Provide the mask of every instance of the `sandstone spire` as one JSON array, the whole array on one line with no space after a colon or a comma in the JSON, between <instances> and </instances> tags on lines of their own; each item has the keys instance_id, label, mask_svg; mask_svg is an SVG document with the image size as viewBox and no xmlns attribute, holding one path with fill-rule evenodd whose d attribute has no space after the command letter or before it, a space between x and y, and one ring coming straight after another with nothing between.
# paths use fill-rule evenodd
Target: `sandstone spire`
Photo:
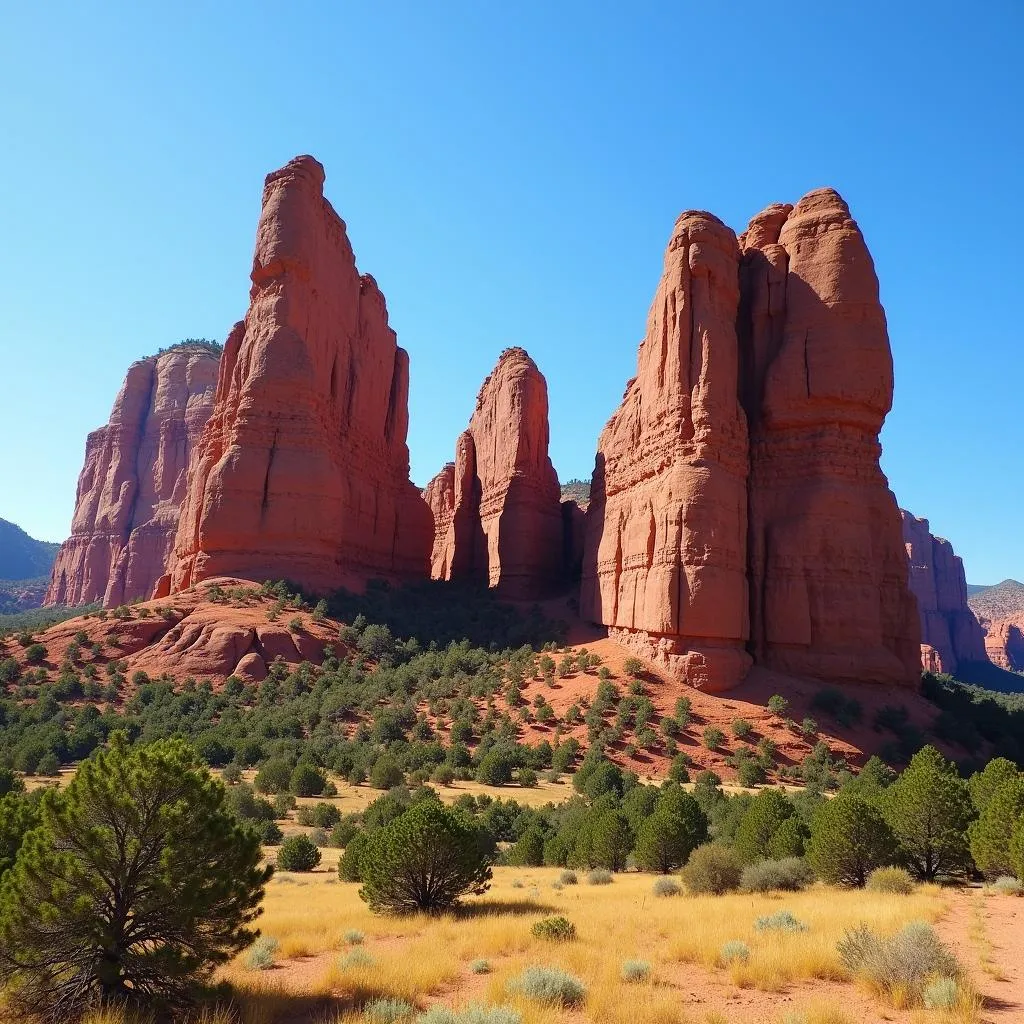
<instances>
[{"instance_id":1,"label":"sandstone spire","mask_svg":"<svg viewBox=\"0 0 1024 1024\"><path fill-rule=\"evenodd\" d=\"M562 582L564 571L564 522L557 476L548 455L549 438L547 384L536 365L523 348L509 348L502 353L495 368L482 385L468 429L458 439L455 462L448 465L429 485L425 493L435 516L435 539L432 558L432 574L437 578L478 582L496 588L509 597L536 597L548 592Z\"/></svg>"},{"instance_id":2,"label":"sandstone spire","mask_svg":"<svg viewBox=\"0 0 1024 1024\"><path fill-rule=\"evenodd\" d=\"M184 344L132 364L115 401L108 424L87 436L85 462L79 478L71 535L58 552L44 603L73 606L98 600L111 607L139 597L148 599L170 553L184 496L189 459L212 409L219 355L207 347Z\"/></svg>"},{"instance_id":3,"label":"sandstone spire","mask_svg":"<svg viewBox=\"0 0 1024 1024\"><path fill-rule=\"evenodd\" d=\"M287 578L314 590L359 586L371 577L427 576L431 536L430 512L409 479L408 430L408 358L389 326L384 298L372 277L359 274L343 222L323 196L324 170L314 158L302 155L267 177L257 233L248 313L229 335L218 383L216 405L194 462L165 589L180 590L210 576L232 574L254 579Z\"/></svg>"}]
</instances>

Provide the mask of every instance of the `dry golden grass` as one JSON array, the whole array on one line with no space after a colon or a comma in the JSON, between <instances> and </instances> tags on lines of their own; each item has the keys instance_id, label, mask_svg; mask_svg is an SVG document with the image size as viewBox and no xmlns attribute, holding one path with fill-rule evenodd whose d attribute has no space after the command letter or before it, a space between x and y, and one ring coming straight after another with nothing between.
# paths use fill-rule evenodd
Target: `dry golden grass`
<instances>
[{"instance_id":1,"label":"dry golden grass","mask_svg":"<svg viewBox=\"0 0 1024 1024\"><path fill-rule=\"evenodd\" d=\"M891 932L913 919L935 920L945 905L940 890L926 886L910 897L815 888L803 893L657 899L651 895L651 875L618 875L610 886L577 885L553 890L558 870L498 868L491 894L468 902L462 913L437 917L382 918L372 915L358 897L358 886L340 883L324 872L269 884L261 930L279 941L278 966L260 975L245 970L241 956L219 973L243 994L261 995L267 984L310 996L335 997L344 1003L323 1021L359 1020L358 1007L372 998L396 997L423 1008L437 1001L456 1006L478 1001L516 1006L526 1024L582 1019L580 1015L543 1007L508 993L508 982L533 963L558 966L578 976L588 988L584 1019L601 1024L696 1024L719 1010L707 1005L685 1006L679 987L690 963L707 968L724 982L770 994L807 979L846 980L835 946L847 928L862 922L879 931ZM578 941L554 944L532 937L529 926L541 916L562 913L576 924ZM756 932L755 919L785 908L809 926L806 933ZM841 1024L851 1018L833 1001L812 1005L801 1011L807 1024ZM722 944L734 938L746 942L752 951L747 963L722 969L717 961ZM631 985L621 980L621 962L631 957L651 961L651 980ZM349 949L343 936L351 928L365 933L362 949L373 962L346 966L342 959ZM472 975L468 964L479 957L491 962L490 974Z\"/></svg>"}]
</instances>

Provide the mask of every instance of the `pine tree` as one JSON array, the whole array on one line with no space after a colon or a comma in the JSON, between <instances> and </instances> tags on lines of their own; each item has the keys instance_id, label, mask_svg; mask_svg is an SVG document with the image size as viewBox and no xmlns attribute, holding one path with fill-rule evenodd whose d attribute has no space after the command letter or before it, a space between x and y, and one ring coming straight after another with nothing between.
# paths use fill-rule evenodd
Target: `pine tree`
<instances>
[{"instance_id":1,"label":"pine tree","mask_svg":"<svg viewBox=\"0 0 1024 1024\"><path fill-rule=\"evenodd\" d=\"M435 913L451 908L465 894L482 894L489 886L492 872L488 838L484 829L460 812L429 798L419 803L384 827L366 835L359 857L359 870L363 883L359 894L372 911L379 913L407 913L419 910Z\"/></svg>"},{"instance_id":2,"label":"pine tree","mask_svg":"<svg viewBox=\"0 0 1024 1024\"><path fill-rule=\"evenodd\" d=\"M693 798L678 786L670 786L663 791L652 814L643 820L638 829L635 853L638 866L643 870L667 873L685 864L693 850L708 840L708 819Z\"/></svg>"},{"instance_id":3,"label":"pine tree","mask_svg":"<svg viewBox=\"0 0 1024 1024\"><path fill-rule=\"evenodd\" d=\"M794 806L781 791L774 789L765 789L758 793L739 822L734 841L734 849L742 862L748 864L767 859L772 839L784 822L795 814Z\"/></svg>"},{"instance_id":4,"label":"pine tree","mask_svg":"<svg viewBox=\"0 0 1024 1024\"><path fill-rule=\"evenodd\" d=\"M1004 757L997 757L990 760L982 771L974 773L968 781L968 785L972 801L978 813L982 813L995 793L1006 783L1020 777L1021 773L1013 762Z\"/></svg>"},{"instance_id":5,"label":"pine tree","mask_svg":"<svg viewBox=\"0 0 1024 1024\"><path fill-rule=\"evenodd\" d=\"M0 879L13 866L18 851L27 833L39 823L39 812L38 799L26 796L16 791L0 797Z\"/></svg>"},{"instance_id":6,"label":"pine tree","mask_svg":"<svg viewBox=\"0 0 1024 1024\"><path fill-rule=\"evenodd\" d=\"M1014 872L1014 864L1010 852L1011 837L1018 822L1024 814L1024 776L1019 775L1004 782L987 801L984 809L969 831L970 849L976 865L982 873L991 878Z\"/></svg>"},{"instance_id":7,"label":"pine tree","mask_svg":"<svg viewBox=\"0 0 1024 1024\"><path fill-rule=\"evenodd\" d=\"M939 876L958 876L969 870L971 861L967 835L974 813L967 786L952 764L934 747L929 745L924 747L915 755L894 784L886 791L882 804L884 816L899 844L901 857L916 877L924 881L932 881Z\"/></svg>"},{"instance_id":8,"label":"pine tree","mask_svg":"<svg viewBox=\"0 0 1024 1024\"><path fill-rule=\"evenodd\" d=\"M896 857L897 845L891 830L878 809L860 797L847 794L841 794L822 804L814 814L806 853L807 859L816 873L826 882L863 886L869 873L875 868L893 863Z\"/></svg>"},{"instance_id":9,"label":"pine tree","mask_svg":"<svg viewBox=\"0 0 1024 1024\"><path fill-rule=\"evenodd\" d=\"M634 845L634 834L627 818L621 811L607 811L599 816L593 824L591 835L591 854L592 866L605 868L614 871L620 871L625 868L627 859Z\"/></svg>"},{"instance_id":10,"label":"pine tree","mask_svg":"<svg viewBox=\"0 0 1024 1024\"><path fill-rule=\"evenodd\" d=\"M66 791L49 790L42 801L41 824L27 835L13 867L0 884L0 980L25 1014L53 1022L73 1019L85 1004L96 1000L164 1007L186 1003L194 985L259 934L248 927L257 917L270 868L260 868L260 843L234 818L227 805L223 786L184 742L172 739L129 749L123 734L115 734L109 750L97 752L81 765Z\"/></svg>"}]
</instances>

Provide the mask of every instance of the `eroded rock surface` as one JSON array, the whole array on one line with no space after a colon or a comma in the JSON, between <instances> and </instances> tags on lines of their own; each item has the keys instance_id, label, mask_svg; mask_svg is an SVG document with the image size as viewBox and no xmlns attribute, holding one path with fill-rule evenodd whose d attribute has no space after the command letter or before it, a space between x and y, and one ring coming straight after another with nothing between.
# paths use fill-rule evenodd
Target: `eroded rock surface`
<instances>
[{"instance_id":1,"label":"eroded rock surface","mask_svg":"<svg viewBox=\"0 0 1024 1024\"><path fill-rule=\"evenodd\" d=\"M458 437L455 462L446 466L424 492L434 514L435 532L431 568L434 578L475 582L498 588L505 596L523 598L543 596L565 579L565 530L558 479L548 454L549 435L547 387L544 377L524 349L512 348L503 351L495 368L482 385L468 429Z\"/></svg>"},{"instance_id":2,"label":"eroded rock surface","mask_svg":"<svg viewBox=\"0 0 1024 1024\"><path fill-rule=\"evenodd\" d=\"M184 345L132 364L117 396L107 425L88 434L84 466L79 477L71 536L62 546L53 568L45 604L74 606L99 600L109 607L151 594L172 547L185 492L189 460L212 410L220 358L207 348Z\"/></svg>"},{"instance_id":3,"label":"eroded rock surface","mask_svg":"<svg viewBox=\"0 0 1024 1024\"><path fill-rule=\"evenodd\" d=\"M955 674L961 662L984 662L987 656L984 630L968 604L967 585L962 561L955 553L950 542L931 533L928 520L901 509L904 541L910 568L910 587L917 600L921 629L921 645L927 645L935 652L922 659L922 667L929 671L939 671Z\"/></svg>"},{"instance_id":4,"label":"eroded rock surface","mask_svg":"<svg viewBox=\"0 0 1024 1024\"><path fill-rule=\"evenodd\" d=\"M267 177L257 234L248 312L227 339L214 408L193 467L164 591L175 592L217 574L293 580L314 591L363 586L369 578L427 577L432 536L430 511L410 479L407 442L409 361L389 325L384 298L372 277L358 273L344 223L323 195L324 170L314 158L303 155Z\"/></svg>"},{"instance_id":5,"label":"eroded rock surface","mask_svg":"<svg viewBox=\"0 0 1024 1024\"><path fill-rule=\"evenodd\" d=\"M709 213L686 212L676 224L638 358L638 373L599 440L588 518L581 599L583 614L698 687L717 690L735 685L754 661L775 671L839 682L868 681L911 686L918 680L921 654L916 605L909 591L899 512L879 464L878 434L892 401L892 360L874 267L861 234L839 194L822 188L794 206L775 204L754 218L740 239Z\"/></svg>"}]
</instances>

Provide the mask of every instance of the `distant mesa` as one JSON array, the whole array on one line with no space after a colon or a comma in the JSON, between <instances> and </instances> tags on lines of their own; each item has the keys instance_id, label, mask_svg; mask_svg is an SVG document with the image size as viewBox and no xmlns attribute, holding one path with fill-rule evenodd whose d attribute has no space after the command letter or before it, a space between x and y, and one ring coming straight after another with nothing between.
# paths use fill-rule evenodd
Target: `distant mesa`
<instances>
[{"instance_id":1,"label":"distant mesa","mask_svg":"<svg viewBox=\"0 0 1024 1024\"><path fill-rule=\"evenodd\" d=\"M219 359L215 345L204 340L187 341L132 364L117 396L107 425L88 434L84 464L79 477L71 535L56 556L45 604L75 606L97 601L113 607L132 599L149 597L170 553L184 496L190 458L212 409Z\"/></svg>"},{"instance_id":2,"label":"distant mesa","mask_svg":"<svg viewBox=\"0 0 1024 1024\"><path fill-rule=\"evenodd\" d=\"M968 604L968 592L962 560L956 555L949 541L931 534L928 520L901 509L903 533L910 569L910 587L917 600L922 634L922 666L925 670L956 674L962 664L986 661L985 632Z\"/></svg>"},{"instance_id":3,"label":"distant mesa","mask_svg":"<svg viewBox=\"0 0 1024 1024\"><path fill-rule=\"evenodd\" d=\"M998 667L1017 672L1024 672L1024 584L1008 578L998 585L977 588L969 597L969 604L980 620L985 630L985 647L989 660Z\"/></svg>"},{"instance_id":4,"label":"distant mesa","mask_svg":"<svg viewBox=\"0 0 1024 1024\"><path fill-rule=\"evenodd\" d=\"M563 513L558 479L548 454L549 438L547 383L536 365L523 348L510 348L502 352L496 366L481 387L469 426L458 438L454 462L447 464L423 492L434 516L434 540L431 558L431 575L435 578L488 585L507 597L529 598L547 595L565 586L565 544L572 545L572 512Z\"/></svg>"}]
</instances>

